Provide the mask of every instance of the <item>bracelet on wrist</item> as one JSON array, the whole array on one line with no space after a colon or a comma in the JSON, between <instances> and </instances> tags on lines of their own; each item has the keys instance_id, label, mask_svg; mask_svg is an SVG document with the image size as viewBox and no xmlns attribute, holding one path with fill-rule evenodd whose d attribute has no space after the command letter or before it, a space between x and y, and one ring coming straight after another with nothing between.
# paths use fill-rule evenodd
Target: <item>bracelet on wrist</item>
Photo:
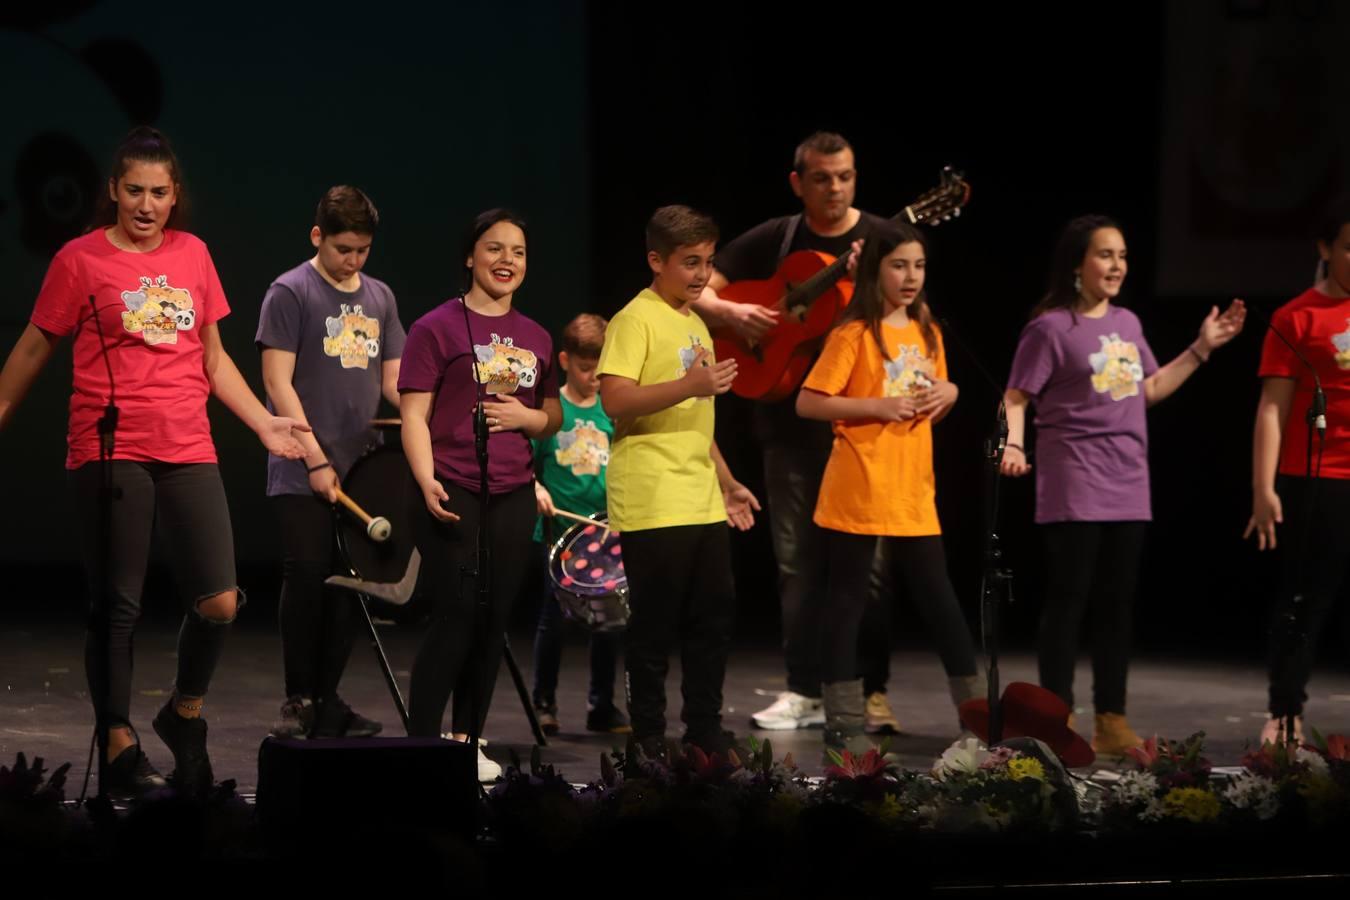
<instances>
[{"instance_id":1,"label":"bracelet on wrist","mask_svg":"<svg viewBox=\"0 0 1350 900\"><path fill-rule=\"evenodd\" d=\"M311 474L326 468L331 468L332 464L328 460L311 467L307 467L307 472Z\"/></svg>"}]
</instances>

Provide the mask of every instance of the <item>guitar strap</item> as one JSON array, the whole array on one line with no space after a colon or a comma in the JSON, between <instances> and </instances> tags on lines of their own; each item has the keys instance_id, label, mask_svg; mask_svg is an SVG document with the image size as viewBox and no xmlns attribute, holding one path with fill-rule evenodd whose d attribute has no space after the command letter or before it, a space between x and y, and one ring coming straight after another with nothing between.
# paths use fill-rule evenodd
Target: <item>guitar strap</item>
<instances>
[{"instance_id":1,"label":"guitar strap","mask_svg":"<svg viewBox=\"0 0 1350 900\"><path fill-rule=\"evenodd\" d=\"M785 235L779 249L777 262L781 263L789 254L797 232L801 224L803 215L799 213L790 217L787 224Z\"/></svg>"}]
</instances>

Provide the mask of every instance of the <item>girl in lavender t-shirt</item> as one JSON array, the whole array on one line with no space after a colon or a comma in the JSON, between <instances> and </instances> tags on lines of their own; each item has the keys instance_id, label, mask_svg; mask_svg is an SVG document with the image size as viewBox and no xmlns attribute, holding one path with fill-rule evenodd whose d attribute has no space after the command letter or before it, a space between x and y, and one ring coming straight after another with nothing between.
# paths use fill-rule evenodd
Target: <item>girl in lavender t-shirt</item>
<instances>
[{"instance_id":1,"label":"girl in lavender t-shirt","mask_svg":"<svg viewBox=\"0 0 1350 900\"><path fill-rule=\"evenodd\" d=\"M1059 240L1053 261L1050 288L1020 337L1005 396L1010 433L1001 471L1016 478L1031 471L1024 445L1026 409L1030 403L1036 407L1037 444L1036 519L1046 539L1048 578L1037 643L1041 683L1073 706L1072 684L1080 623L1089 604L1092 608L1094 688L1094 751L1111 756L1142 743L1125 720L1126 671L1134 586L1147 521L1151 519L1145 409L1169 396L1218 348L1240 333L1246 309L1238 299L1221 315L1215 306L1203 322L1196 340L1178 357L1159 368L1135 314L1111 303L1119 294L1127 270L1125 241L1117 224L1103 216L1084 216L1069 222Z\"/></svg>"}]
</instances>

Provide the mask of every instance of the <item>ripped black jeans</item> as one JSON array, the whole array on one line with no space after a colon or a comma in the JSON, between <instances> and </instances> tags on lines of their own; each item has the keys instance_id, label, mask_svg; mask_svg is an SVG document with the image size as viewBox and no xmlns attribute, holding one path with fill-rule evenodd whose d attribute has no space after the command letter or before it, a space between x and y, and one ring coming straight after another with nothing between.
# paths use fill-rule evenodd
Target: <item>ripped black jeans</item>
<instances>
[{"instance_id":1,"label":"ripped black jeans","mask_svg":"<svg viewBox=\"0 0 1350 900\"><path fill-rule=\"evenodd\" d=\"M237 592L232 530L224 488L216 464L180 464L116 460L112 463L114 488L107 572L103 568L99 501L101 478L99 463L90 463L68 473L80 529L90 602L106 597L108 616L106 638L93 626L86 634L86 671L92 698L106 696L109 727L129 726L134 630L141 611L141 596L156 522L167 548L176 585L187 606L178 639L176 689L179 696L204 697L222 651L227 626L234 619L209 619L198 610L199 602L226 592ZM244 604L242 593L237 594L236 609Z\"/></svg>"}]
</instances>

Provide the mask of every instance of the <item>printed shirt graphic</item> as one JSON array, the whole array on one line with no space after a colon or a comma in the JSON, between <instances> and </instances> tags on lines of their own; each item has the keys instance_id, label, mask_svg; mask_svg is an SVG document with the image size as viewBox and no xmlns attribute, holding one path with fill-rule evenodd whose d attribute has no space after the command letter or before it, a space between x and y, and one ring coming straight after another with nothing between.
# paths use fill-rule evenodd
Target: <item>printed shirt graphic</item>
<instances>
[{"instance_id":1,"label":"printed shirt graphic","mask_svg":"<svg viewBox=\"0 0 1350 900\"><path fill-rule=\"evenodd\" d=\"M170 286L166 275L161 274L153 280L147 276L142 276L140 290L122 292L121 297L128 310L121 315L123 328L131 334L141 334L147 344L176 343L178 332L192 330L196 315L190 290Z\"/></svg>"},{"instance_id":2,"label":"printed shirt graphic","mask_svg":"<svg viewBox=\"0 0 1350 900\"><path fill-rule=\"evenodd\" d=\"M346 478L360 456L383 443L383 434L370 426L371 420L380 413L384 362L401 359L406 337L393 293L384 282L363 272L356 291L340 291L324 278L311 261L306 261L276 277L263 297L255 340L260 350L278 349L295 355L291 382L316 438L341 480ZM268 455L266 495L311 495L308 477L302 464Z\"/></svg>"},{"instance_id":3,"label":"printed shirt graphic","mask_svg":"<svg viewBox=\"0 0 1350 900\"><path fill-rule=\"evenodd\" d=\"M1112 400L1117 401L1140 395L1139 383L1145 378L1138 346L1114 333L1098 336L1101 349L1089 355L1089 363L1093 373L1091 377L1092 386L1099 393L1109 394Z\"/></svg>"},{"instance_id":4,"label":"printed shirt graphic","mask_svg":"<svg viewBox=\"0 0 1350 900\"><path fill-rule=\"evenodd\" d=\"M871 420L834 421L834 442L821 485L814 521L823 527L850 533L896 536L920 536L941 534L936 508L932 453L932 421L925 416L902 422ZM827 395L859 398L910 396L948 376L940 331L934 326L937 343L932 352L926 350L920 326L914 321L900 328L882 323L882 335L893 358L885 360L869 329L861 322L848 322L831 332L803 387Z\"/></svg>"},{"instance_id":5,"label":"printed shirt graphic","mask_svg":"<svg viewBox=\"0 0 1350 900\"><path fill-rule=\"evenodd\" d=\"M189 233L168 229L160 246L149 253L132 253L113 246L101 228L66 243L51 263L30 319L35 326L58 336L73 335L73 371L66 467L73 469L99 458L97 423L109 399L108 363L112 366L113 384L120 413L114 448L115 459L180 463L209 463L217 461L205 405L210 392L200 332L229 313L229 307L206 245ZM106 363L100 340L100 330L108 348Z\"/></svg>"},{"instance_id":6,"label":"printed shirt graphic","mask_svg":"<svg viewBox=\"0 0 1350 900\"><path fill-rule=\"evenodd\" d=\"M614 432L614 427L599 398L589 407L577 406L560 393L560 401L563 417L560 430L548 439L534 442L538 480L549 492L557 508L585 516L606 512L606 478ZM558 516L552 521L546 536L542 517L536 528L535 540L556 539L575 522Z\"/></svg>"},{"instance_id":7,"label":"printed shirt graphic","mask_svg":"<svg viewBox=\"0 0 1350 900\"><path fill-rule=\"evenodd\" d=\"M1343 479L1350 478L1350 298L1333 298L1314 289L1310 289L1280 308L1272 317L1272 325L1296 346L1317 372L1327 399L1327 429L1320 473L1323 477ZM1307 367L1270 331L1265 334L1259 371L1260 376L1296 379L1295 394L1284 427L1278 472L1299 478L1307 475L1306 455L1308 428L1305 416L1313 397L1313 379Z\"/></svg>"},{"instance_id":8,"label":"printed shirt graphic","mask_svg":"<svg viewBox=\"0 0 1350 900\"><path fill-rule=\"evenodd\" d=\"M1007 386L1030 395L1035 414L1034 466L1037 500L1035 519L1039 523L1067 521L1146 521L1151 519L1146 403L1142 382L1159 368L1134 312L1111 304L1102 318L1091 318L1060 309L1041 315L1024 326Z\"/></svg>"},{"instance_id":9,"label":"printed shirt graphic","mask_svg":"<svg viewBox=\"0 0 1350 900\"><path fill-rule=\"evenodd\" d=\"M361 304L350 305L342 303L338 315L325 318L326 336L323 341L323 350L327 356L340 358L342 368L368 368L371 360L380 357L380 321L366 315Z\"/></svg>"},{"instance_id":10,"label":"printed shirt graphic","mask_svg":"<svg viewBox=\"0 0 1350 900\"><path fill-rule=\"evenodd\" d=\"M486 316L466 309L459 298L453 298L422 317L410 329L401 364L399 390L435 393L430 424L436 475L472 492L478 489L479 473L473 437L473 417L469 414L477 400L474 365L489 395L509 394L529 408L541 408L545 399L558 397L558 388L552 365L552 339L546 330L514 308L503 316ZM492 493L504 493L529 484L534 480L534 457L529 439L520 430L493 433L488 437L489 488Z\"/></svg>"},{"instance_id":11,"label":"printed shirt graphic","mask_svg":"<svg viewBox=\"0 0 1350 900\"><path fill-rule=\"evenodd\" d=\"M715 404L708 398L691 398L649 415L617 420L608 476L608 508L611 525L621 531L725 522L726 514L710 453L713 437ZM609 323L598 369L600 375L616 375L634 380L640 386L663 383L682 377L700 346L712 348L712 341L704 322L694 312L680 313L649 288L636 295Z\"/></svg>"},{"instance_id":12,"label":"printed shirt graphic","mask_svg":"<svg viewBox=\"0 0 1350 900\"><path fill-rule=\"evenodd\" d=\"M933 385L936 374L936 366L932 359L927 356L922 346L901 344L894 352L894 358L883 363L885 378L883 396L888 397L913 396L920 391Z\"/></svg>"},{"instance_id":13,"label":"printed shirt graphic","mask_svg":"<svg viewBox=\"0 0 1350 900\"><path fill-rule=\"evenodd\" d=\"M517 348L512 337L501 337L493 332L490 338L490 343L485 345L475 344L474 349L477 362L477 379L483 384L487 394L515 394L517 390L533 388L538 376L538 360L535 353L524 347Z\"/></svg>"}]
</instances>

